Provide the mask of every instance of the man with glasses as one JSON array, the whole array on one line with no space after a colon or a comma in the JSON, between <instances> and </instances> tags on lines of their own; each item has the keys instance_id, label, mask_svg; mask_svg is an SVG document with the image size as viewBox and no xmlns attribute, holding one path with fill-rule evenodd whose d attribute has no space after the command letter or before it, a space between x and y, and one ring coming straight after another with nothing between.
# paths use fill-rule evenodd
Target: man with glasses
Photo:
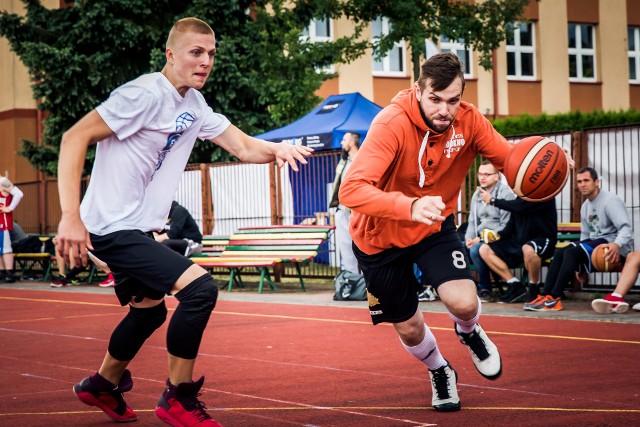
<instances>
[{"instance_id":1,"label":"man with glasses","mask_svg":"<svg viewBox=\"0 0 640 427\"><path fill-rule=\"evenodd\" d=\"M488 160L484 160L479 167L477 175L480 187L474 192L470 204L470 210L467 229L465 235L465 246L468 250L469 256L476 267L478 275L478 295L481 301L489 302L492 296L490 275L491 271L480 255L480 247L484 244L497 240L510 219L510 213L484 201L482 197L482 191L487 191L494 199L512 200L516 197L512 190L500 180L500 173ZM484 231L486 242L482 237Z\"/></svg>"}]
</instances>

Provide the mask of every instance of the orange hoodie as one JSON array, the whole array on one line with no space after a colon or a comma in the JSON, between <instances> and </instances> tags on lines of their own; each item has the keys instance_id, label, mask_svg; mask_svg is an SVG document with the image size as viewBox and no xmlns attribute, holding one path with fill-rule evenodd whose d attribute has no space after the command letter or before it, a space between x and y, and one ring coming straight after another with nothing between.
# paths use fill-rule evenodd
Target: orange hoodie
<instances>
[{"instance_id":1,"label":"orange hoodie","mask_svg":"<svg viewBox=\"0 0 640 427\"><path fill-rule=\"evenodd\" d=\"M446 207L442 214L446 217L454 212L462 184L477 154L483 155L497 168L502 171L507 156L511 149L511 144L495 131L491 124L473 105L462 102L451 126L444 133L438 133L428 128L421 114L414 88L401 91L393 98L392 103L381 111L374 119L365 140L353 162L339 190L339 202L353 210L350 225L350 232L357 247L367 254L374 254L392 247L408 247L439 231L441 224L429 225L411 221L411 206L414 201L424 196L441 196Z\"/></svg>"}]
</instances>

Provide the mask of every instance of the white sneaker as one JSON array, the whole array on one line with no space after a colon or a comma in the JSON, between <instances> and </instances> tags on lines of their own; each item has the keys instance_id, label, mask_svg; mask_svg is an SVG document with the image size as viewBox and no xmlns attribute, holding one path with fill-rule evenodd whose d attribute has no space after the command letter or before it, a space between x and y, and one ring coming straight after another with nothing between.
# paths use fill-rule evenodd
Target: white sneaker
<instances>
[{"instance_id":1,"label":"white sneaker","mask_svg":"<svg viewBox=\"0 0 640 427\"><path fill-rule=\"evenodd\" d=\"M457 374L447 361L447 365L444 366L435 370L429 370L432 387L432 405L436 411L443 412L459 411L461 406L457 391Z\"/></svg>"},{"instance_id":2,"label":"white sneaker","mask_svg":"<svg viewBox=\"0 0 640 427\"><path fill-rule=\"evenodd\" d=\"M466 346L471 354L472 360L478 372L486 378L493 380L498 378L502 372L501 358L498 350L494 343L490 340L479 324L476 324L475 331L467 334L458 332L454 322L454 329L460 340L460 342Z\"/></svg>"},{"instance_id":3,"label":"white sneaker","mask_svg":"<svg viewBox=\"0 0 640 427\"><path fill-rule=\"evenodd\" d=\"M188 245L185 251L184 257L189 257L192 255L202 253L202 245L190 239L185 239L183 240L187 240Z\"/></svg>"},{"instance_id":4,"label":"white sneaker","mask_svg":"<svg viewBox=\"0 0 640 427\"><path fill-rule=\"evenodd\" d=\"M636 303L636 304L632 306L632 309L636 311L640 311L640 303Z\"/></svg>"},{"instance_id":5,"label":"white sneaker","mask_svg":"<svg viewBox=\"0 0 640 427\"><path fill-rule=\"evenodd\" d=\"M629 304L625 302L623 298L612 296L614 295L610 294L603 299L597 299L593 300L591 304L593 309L598 313L602 314L617 313L624 313L629 309Z\"/></svg>"},{"instance_id":6,"label":"white sneaker","mask_svg":"<svg viewBox=\"0 0 640 427\"><path fill-rule=\"evenodd\" d=\"M427 286L424 290L418 293L418 300L421 302L428 302L435 301L437 298L435 292L431 286Z\"/></svg>"}]
</instances>

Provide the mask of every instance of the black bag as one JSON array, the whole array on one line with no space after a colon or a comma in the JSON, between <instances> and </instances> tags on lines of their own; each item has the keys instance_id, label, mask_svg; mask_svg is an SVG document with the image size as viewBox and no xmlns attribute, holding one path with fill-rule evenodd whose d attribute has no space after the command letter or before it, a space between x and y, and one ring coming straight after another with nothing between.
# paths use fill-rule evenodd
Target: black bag
<instances>
[{"instance_id":1,"label":"black bag","mask_svg":"<svg viewBox=\"0 0 640 427\"><path fill-rule=\"evenodd\" d=\"M16 242L12 245L13 251L15 253L41 253L43 249L43 244L37 236L28 236Z\"/></svg>"},{"instance_id":2,"label":"black bag","mask_svg":"<svg viewBox=\"0 0 640 427\"><path fill-rule=\"evenodd\" d=\"M358 274L343 270L334 278L334 284L335 292L333 300L337 301L350 300L364 301L367 300L366 286L363 274Z\"/></svg>"}]
</instances>

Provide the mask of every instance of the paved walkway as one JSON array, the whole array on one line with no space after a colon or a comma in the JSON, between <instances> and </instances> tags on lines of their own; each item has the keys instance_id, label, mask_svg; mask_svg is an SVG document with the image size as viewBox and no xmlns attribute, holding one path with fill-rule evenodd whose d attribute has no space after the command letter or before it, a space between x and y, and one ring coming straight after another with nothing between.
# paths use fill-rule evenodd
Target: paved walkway
<instances>
[{"instance_id":1,"label":"paved walkway","mask_svg":"<svg viewBox=\"0 0 640 427\"><path fill-rule=\"evenodd\" d=\"M320 305L350 307L366 310L367 305L366 301L333 301L333 292L331 282L307 283L308 292L302 292L298 283L283 283L279 291L265 290L262 294L258 294L255 287L248 283L249 288L241 289L235 289L231 292L227 292L224 281L216 281L221 289L219 296L221 300L310 305ZM640 323L640 312L630 310L624 314L601 315L593 311L590 305L591 300L599 296L591 293L576 293L563 301L564 310L560 312L543 313L523 311L522 304L483 303L483 314L512 317L548 318L630 323ZM61 288L50 288L49 283L34 281L25 281L12 284L0 284L0 295L5 288L17 289L42 290L50 290L53 294L63 292L112 294L114 289L109 288L100 288L96 283L72 285ZM433 312L446 312L443 304L438 300L433 302L424 302L420 303L421 310L426 313ZM632 305L638 301L638 295L634 295L627 301Z\"/></svg>"}]
</instances>

